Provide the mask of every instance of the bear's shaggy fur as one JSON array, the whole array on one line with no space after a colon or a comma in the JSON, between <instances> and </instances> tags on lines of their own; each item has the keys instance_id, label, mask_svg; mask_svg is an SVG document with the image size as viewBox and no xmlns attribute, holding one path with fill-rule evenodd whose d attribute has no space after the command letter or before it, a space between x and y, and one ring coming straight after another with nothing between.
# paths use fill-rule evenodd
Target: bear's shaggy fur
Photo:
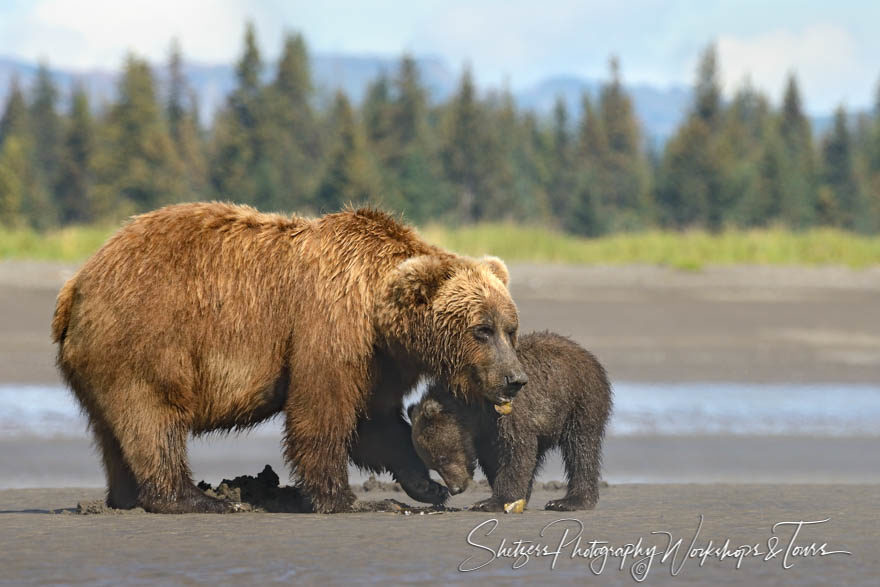
<instances>
[{"instance_id":1,"label":"bear's shaggy fur","mask_svg":"<svg viewBox=\"0 0 880 587\"><path fill-rule=\"evenodd\" d=\"M415 450L429 468L438 471L452 494L463 491L473 475L476 461L480 464L493 490L492 498L475 503L472 509L484 511L501 511L506 503L530 497L533 482L547 449L561 447L568 481L568 491L564 498L547 502L546 509L565 511L592 508L597 503L602 441L612 402L611 387L604 369L593 355L569 339L550 333L533 333L521 337L516 351L530 380L513 402L511 414L501 416L485 401L460 399L450 396L442 384L432 384L420 402L409 408Z\"/></svg>"},{"instance_id":2,"label":"bear's shaggy fur","mask_svg":"<svg viewBox=\"0 0 880 587\"><path fill-rule=\"evenodd\" d=\"M432 481L412 447L409 426L401 415L402 397L422 375L436 376L461 396L477 394L501 403L525 380L512 345L488 348L472 337L472 329L490 320L500 328L517 329L517 313L506 287L508 273L501 260L463 258L423 242L413 230L374 210L348 210L314 219L260 213L252 208L219 203L173 205L131 219L60 290L52 325L60 369L87 414L102 456L108 483L108 504L117 507L141 506L155 512L228 511L231 505L207 497L193 485L185 454L188 434L247 428L278 413L285 414L285 457L319 513L349 510L355 498L347 483L348 459L371 471L391 471L412 498L435 503L446 499L446 489Z\"/></svg>"}]
</instances>

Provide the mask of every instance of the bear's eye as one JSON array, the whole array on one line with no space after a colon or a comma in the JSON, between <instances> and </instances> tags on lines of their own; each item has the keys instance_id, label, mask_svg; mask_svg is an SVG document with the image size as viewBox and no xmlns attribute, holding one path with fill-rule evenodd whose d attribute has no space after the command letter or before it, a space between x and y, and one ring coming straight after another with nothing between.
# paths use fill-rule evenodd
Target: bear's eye
<instances>
[{"instance_id":1,"label":"bear's eye","mask_svg":"<svg viewBox=\"0 0 880 587\"><path fill-rule=\"evenodd\" d=\"M474 328L473 332L476 339L484 342L490 340L494 334L494 330L489 326L485 325L481 325Z\"/></svg>"}]
</instances>

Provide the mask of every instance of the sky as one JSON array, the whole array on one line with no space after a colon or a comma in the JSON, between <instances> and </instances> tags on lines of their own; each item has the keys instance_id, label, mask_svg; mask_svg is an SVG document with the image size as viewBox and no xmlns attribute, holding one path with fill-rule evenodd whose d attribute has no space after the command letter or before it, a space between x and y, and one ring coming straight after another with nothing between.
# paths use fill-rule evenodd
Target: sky
<instances>
[{"instance_id":1,"label":"sky","mask_svg":"<svg viewBox=\"0 0 880 587\"><path fill-rule=\"evenodd\" d=\"M186 58L204 63L232 63L240 54L244 21L253 20L264 56L277 58L286 32L302 31L311 52L396 56L405 53L443 58L455 71L469 63L481 86L524 89L550 76L606 77L610 54L620 58L624 81L664 87L692 83L699 53L710 43L716 43L725 93L730 95L747 80L778 102L789 71L797 74L808 111L815 114L827 113L841 103L850 108L867 108L875 102L880 73L880 0L711 0L526 0L406 0L308 0L205 0L197 3L183 0L0 0L0 54L75 69L117 69L127 51L133 51L158 63L166 60L171 38L179 38Z\"/></svg>"}]
</instances>

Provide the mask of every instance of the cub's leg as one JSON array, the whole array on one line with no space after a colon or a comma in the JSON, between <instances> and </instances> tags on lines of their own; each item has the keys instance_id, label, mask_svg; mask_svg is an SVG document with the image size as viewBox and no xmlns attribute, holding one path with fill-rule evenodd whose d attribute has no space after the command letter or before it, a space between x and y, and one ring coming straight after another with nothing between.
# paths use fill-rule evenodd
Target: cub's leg
<instances>
[{"instance_id":1,"label":"cub's leg","mask_svg":"<svg viewBox=\"0 0 880 587\"><path fill-rule=\"evenodd\" d=\"M598 483L600 472L602 437L602 428L575 416L562 436L561 449L568 480L568 489L566 495L561 499L549 501L545 506L546 510L568 511L592 509L598 501Z\"/></svg>"},{"instance_id":2,"label":"cub's leg","mask_svg":"<svg viewBox=\"0 0 880 587\"><path fill-rule=\"evenodd\" d=\"M536 438L518 438L515 442L500 442L498 449L498 466L495 472L494 481L490 480L492 487L492 497L478 502L472 505L471 510L492 512L503 511L505 504L521 499L529 500L534 476L538 462L538 443Z\"/></svg>"}]
</instances>

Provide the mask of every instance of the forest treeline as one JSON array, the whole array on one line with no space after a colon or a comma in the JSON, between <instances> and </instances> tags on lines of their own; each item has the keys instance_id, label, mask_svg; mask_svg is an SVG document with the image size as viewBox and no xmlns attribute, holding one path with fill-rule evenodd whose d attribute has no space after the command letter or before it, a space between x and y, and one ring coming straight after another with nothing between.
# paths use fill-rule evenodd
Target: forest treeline
<instances>
[{"instance_id":1,"label":"forest treeline","mask_svg":"<svg viewBox=\"0 0 880 587\"><path fill-rule=\"evenodd\" d=\"M851 117L840 107L828 132L816 139L804 111L796 77L790 76L779 108L753 87L745 85L729 100L722 100L715 48L707 47L699 62L692 106L675 134L657 151L648 150L615 58L610 60L609 76L597 97L583 96L580 112L569 112L560 98L550 118L518 109L509 90L478 95L471 72L465 68L456 93L444 103L430 104L415 61L404 55L396 71L374 80L360 106L338 92L330 104L318 104L304 39L299 33L287 36L280 61L268 77L253 27L248 25L236 70L237 84L207 129L199 125L198 103L184 76L180 46L173 44L167 67L167 83L160 85L148 62L132 54L126 58L114 102L93 106L82 88L63 100L44 64L27 93L14 79L0 118L0 226L45 229L71 224L105 223L174 202L214 199L250 204L262 209L318 214L338 209L348 203L375 205L403 213L409 221L457 224L503 220L548 226L586 236L654 228L718 230L772 225L800 229L822 225L870 233L880 232L880 87L873 113Z\"/></svg>"}]
</instances>

